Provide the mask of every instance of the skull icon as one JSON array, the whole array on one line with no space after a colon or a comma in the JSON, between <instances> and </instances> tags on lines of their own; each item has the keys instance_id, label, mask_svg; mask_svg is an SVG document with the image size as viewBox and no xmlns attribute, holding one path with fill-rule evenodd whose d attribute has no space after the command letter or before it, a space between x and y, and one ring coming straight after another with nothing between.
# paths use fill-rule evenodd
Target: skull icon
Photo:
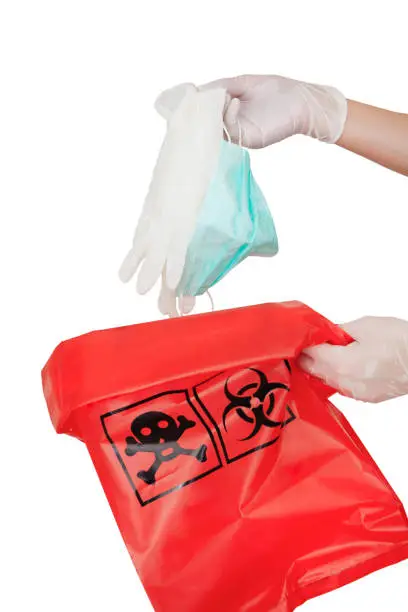
<instances>
[{"instance_id":1,"label":"skull icon","mask_svg":"<svg viewBox=\"0 0 408 612\"><path fill-rule=\"evenodd\" d=\"M182 415L175 419L161 411L150 411L138 416L132 421L131 430L133 435L126 438L127 446L125 450L126 455L131 457L140 452L149 452L155 455L154 461L149 469L138 471L137 477L149 485L156 483L156 474L162 464L183 455L195 458L198 462L203 463L207 461L207 445L202 445L196 449L188 449L180 446L179 441L185 431L194 427L196 423Z\"/></svg>"},{"instance_id":2,"label":"skull icon","mask_svg":"<svg viewBox=\"0 0 408 612\"><path fill-rule=\"evenodd\" d=\"M293 420L296 417L290 407L286 405L286 410L289 416L285 421L272 419L275 406L275 397L274 392L279 389L290 391L289 386L281 382L269 382L265 374L261 371L254 368L249 368L248 372L256 374L256 377L251 376L251 381L244 385L233 393L230 388L230 378L225 382L224 391L227 398L230 402L226 407L223 413L223 423L225 431L227 431L227 417L232 411L236 411L237 416L244 421L253 425L252 431L245 437L240 440L249 440L258 434L262 427L271 428L281 428ZM289 363L285 362L286 368L290 371Z\"/></svg>"}]
</instances>

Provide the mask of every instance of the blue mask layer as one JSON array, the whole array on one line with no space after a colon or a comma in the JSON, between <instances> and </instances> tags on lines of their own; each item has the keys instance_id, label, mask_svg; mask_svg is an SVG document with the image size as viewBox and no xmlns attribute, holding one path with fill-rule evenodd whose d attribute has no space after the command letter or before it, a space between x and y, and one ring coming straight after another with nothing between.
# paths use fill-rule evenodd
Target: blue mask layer
<instances>
[{"instance_id":1,"label":"blue mask layer","mask_svg":"<svg viewBox=\"0 0 408 612\"><path fill-rule=\"evenodd\" d=\"M249 154L247 150L229 142L223 142L217 171L211 183L198 217L196 229L188 248L185 266L182 278L177 289L177 295L196 296L202 294L219 281L231 270L248 256L274 256L278 251L278 241L273 220L265 199L251 172Z\"/></svg>"}]
</instances>

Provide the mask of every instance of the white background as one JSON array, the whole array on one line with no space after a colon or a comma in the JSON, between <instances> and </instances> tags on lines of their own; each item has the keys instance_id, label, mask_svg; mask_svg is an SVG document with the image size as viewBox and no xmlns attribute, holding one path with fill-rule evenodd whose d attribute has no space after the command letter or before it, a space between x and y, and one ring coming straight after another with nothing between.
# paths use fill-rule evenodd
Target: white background
<instances>
[{"instance_id":1,"label":"white background","mask_svg":"<svg viewBox=\"0 0 408 612\"><path fill-rule=\"evenodd\" d=\"M1 302L1 538L0 551L3 561L0 607L6 611L41 610L77 611L150 610L84 446L76 440L54 434L41 391L40 370L58 341L87 331L157 318L156 295L139 299L132 286L121 286L116 269L128 247L163 135L164 123L153 111L154 98L162 89L183 81L201 82L241 73L275 73L339 87L348 97L399 111L408 111L406 8L401 0L346 2L305 1L285 2L223 0L215 3L187 1L2 0L0 12L1 284L4 290ZM339 323L365 314L407 316L408 180L345 151L298 137L252 155L254 172L270 203L278 230L282 252L273 260L248 260L212 291L217 308L297 298ZM407 458L408 398L370 407L337 397L336 404L342 408L403 501L408 504ZM402 563L304 605L305 612L360 610L406 612L408 596L407 563ZM204 297L200 309L209 308Z\"/></svg>"}]
</instances>

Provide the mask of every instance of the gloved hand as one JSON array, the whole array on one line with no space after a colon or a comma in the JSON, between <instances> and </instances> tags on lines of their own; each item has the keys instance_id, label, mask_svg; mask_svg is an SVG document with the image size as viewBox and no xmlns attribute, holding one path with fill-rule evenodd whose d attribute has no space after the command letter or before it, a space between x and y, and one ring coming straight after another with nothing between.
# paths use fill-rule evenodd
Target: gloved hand
<instances>
[{"instance_id":1,"label":"gloved hand","mask_svg":"<svg viewBox=\"0 0 408 612\"><path fill-rule=\"evenodd\" d=\"M327 345L313 347L304 352L300 358L299 365L309 373L321 379L344 395L362 401L376 403L403 395L408 393L408 322L395 318L365 317L341 327L356 341L346 347Z\"/></svg>"},{"instance_id":2,"label":"gloved hand","mask_svg":"<svg viewBox=\"0 0 408 612\"><path fill-rule=\"evenodd\" d=\"M280 141L295 134L304 134L329 143L335 143L342 134L347 115L347 102L344 96L334 88L306 83L278 76L245 75L216 81L203 86L203 89L217 87L226 89L231 100L225 112L224 121L233 141L237 143L242 129L242 144L250 148L261 148Z\"/></svg>"}]
</instances>

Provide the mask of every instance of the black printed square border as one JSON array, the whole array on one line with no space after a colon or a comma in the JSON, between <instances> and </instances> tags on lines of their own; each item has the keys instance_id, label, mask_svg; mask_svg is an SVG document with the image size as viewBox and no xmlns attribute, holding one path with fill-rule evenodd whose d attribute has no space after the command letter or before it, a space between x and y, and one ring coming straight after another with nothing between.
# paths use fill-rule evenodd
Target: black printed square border
<instances>
[{"instance_id":1,"label":"black printed square border","mask_svg":"<svg viewBox=\"0 0 408 612\"><path fill-rule=\"evenodd\" d=\"M280 439L280 435L273 439L267 442L252 448L240 454L233 457L229 456L223 436L219 427L216 421L199 396L198 391L199 387L205 383L200 383L193 388L193 394L195 399L213 426L217 434L226 462L230 464L255 452L273 445ZM282 428L289 424L296 419L296 415L288 404L287 409L289 416Z\"/></svg>"},{"instance_id":2,"label":"black printed square border","mask_svg":"<svg viewBox=\"0 0 408 612\"><path fill-rule=\"evenodd\" d=\"M213 433L191 400L188 392L186 389L163 392L147 398L143 400L104 414L100 418L103 430L107 439L111 445L131 487L141 506L145 506L171 493L197 481L209 475L224 466L223 465ZM166 491L145 500L141 497L133 480L126 466L118 449L108 431L106 424L107 419L117 414L151 402L162 397L179 394L183 394L187 403L202 424L205 428L211 441L213 447L218 461L217 465L209 470L200 474L196 477L177 485Z\"/></svg>"}]
</instances>

